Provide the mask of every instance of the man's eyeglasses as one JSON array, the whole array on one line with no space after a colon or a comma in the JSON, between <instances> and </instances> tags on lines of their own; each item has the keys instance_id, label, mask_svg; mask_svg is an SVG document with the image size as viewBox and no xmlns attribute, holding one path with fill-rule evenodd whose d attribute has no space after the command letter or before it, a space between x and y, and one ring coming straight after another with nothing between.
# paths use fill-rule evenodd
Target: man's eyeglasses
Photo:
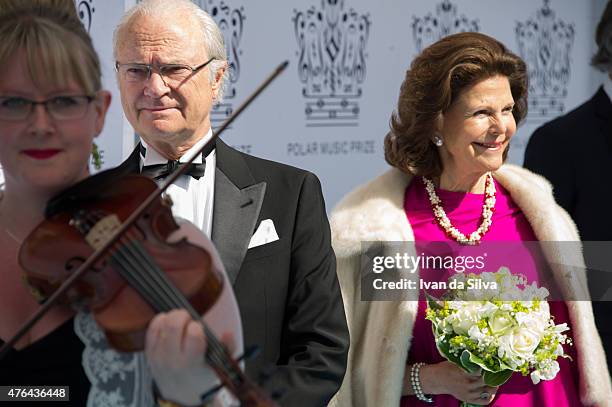
<instances>
[{"instance_id":1,"label":"man's eyeglasses","mask_svg":"<svg viewBox=\"0 0 612 407\"><path fill-rule=\"evenodd\" d=\"M18 121L27 119L33 110L35 105L43 105L50 116L56 120L73 120L83 118L87 112L90 102L95 98L92 96L82 95L59 95L42 101L34 101L26 98L14 96L0 97L0 120L11 121Z\"/></svg>"},{"instance_id":2,"label":"man's eyeglasses","mask_svg":"<svg viewBox=\"0 0 612 407\"><path fill-rule=\"evenodd\" d=\"M153 71L159 74L166 85L174 85L182 82L197 72L205 67L217 58L212 57L207 61L200 65L195 67L181 64L169 64L155 65L135 63L127 63L123 64L116 62L115 67L122 78L128 82L136 83L140 83L149 79Z\"/></svg>"}]
</instances>

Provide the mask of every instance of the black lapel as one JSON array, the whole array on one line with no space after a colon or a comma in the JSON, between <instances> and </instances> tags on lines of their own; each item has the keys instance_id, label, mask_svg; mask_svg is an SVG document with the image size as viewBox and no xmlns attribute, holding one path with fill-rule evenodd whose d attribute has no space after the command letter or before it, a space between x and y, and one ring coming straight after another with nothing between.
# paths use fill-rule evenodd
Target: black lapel
<instances>
[{"instance_id":1,"label":"black lapel","mask_svg":"<svg viewBox=\"0 0 612 407\"><path fill-rule=\"evenodd\" d=\"M212 239L222 260L232 285L237 276L256 225L263 201L266 187L265 182L257 183L241 154L218 139L216 145L215 193L214 197ZM115 171L121 174L132 174L140 172L140 144L138 144L130 155Z\"/></svg>"},{"instance_id":2,"label":"black lapel","mask_svg":"<svg viewBox=\"0 0 612 407\"><path fill-rule=\"evenodd\" d=\"M608 145L609 152L612 153L612 102L602 87L601 86L591 100L594 106L596 115L600 120L599 125L599 129L602 135L604 135Z\"/></svg>"},{"instance_id":3,"label":"black lapel","mask_svg":"<svg viewBox=\"0 0 612 407\"><path fill-rule=\"evenodd\" d=\"M231 283L235 281L239 271L257 222L265 194L266 182L257 183L241 154L228 146L221 140L216 141L216 163L212 239L219 253Z\"/></svg>"},{"instance_id":4,"label":"black lapel","mask_svg":"<svg viewBox=\"0 0 612 407\"><path fill-rule=\"evenodd\" d=\"M117 167L116 168L117 171L123 174L136 174L140 173L140 148L141 144L138 143L128 158Z\"/></svg>"}]
</instances>

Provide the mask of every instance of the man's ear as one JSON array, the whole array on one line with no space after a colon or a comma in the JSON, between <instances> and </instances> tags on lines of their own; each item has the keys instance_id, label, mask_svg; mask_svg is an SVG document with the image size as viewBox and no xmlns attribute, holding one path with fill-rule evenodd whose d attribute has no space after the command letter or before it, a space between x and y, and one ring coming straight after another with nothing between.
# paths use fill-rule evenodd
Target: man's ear
<instances>
[{"instance_id":1,"label":"man's ear","mask_svg":"<svg viewBox=\"0 0 612 407\"><path fill-rule=\"evenodd\" d=\"M225 72L228 67L227 61L225 61L224 64L219 67L215 73L214 81L213 81L212 85L213 99L215 100L221 88L223 76L224 76Z\"/></svg>"}]
</instances>

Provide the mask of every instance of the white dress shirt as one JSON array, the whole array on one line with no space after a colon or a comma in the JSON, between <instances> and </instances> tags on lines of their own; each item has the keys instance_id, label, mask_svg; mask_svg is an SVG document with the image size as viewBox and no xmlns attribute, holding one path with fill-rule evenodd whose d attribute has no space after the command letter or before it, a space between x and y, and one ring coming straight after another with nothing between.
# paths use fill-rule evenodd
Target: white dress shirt
<instances>
[{"instance_id":1,"label":"white dress shirt","mask_svg":"<svg viewBox=\"0 0 612 407\"><path fill-rule=\"evenodd\" d=\"M202 230L207 236L211 237L214 199L214 188L216 161L216 151L212 150L205 158L206 164L204 176L197 180L189 175L182 175L166 190L173 202L173 214L189 221ZM146 165L165 164L168 160L153 148L148 146L145 141L141 139L142 144L146 150L146 155L140 157L140 169ZM178 162L186 162L208 141L213 137L212 130L210 131L180 158ZM195 158L194 163L202 163L202 156ZM164 182L161 179L158 183Z\"/></svg>"}]
</instances>

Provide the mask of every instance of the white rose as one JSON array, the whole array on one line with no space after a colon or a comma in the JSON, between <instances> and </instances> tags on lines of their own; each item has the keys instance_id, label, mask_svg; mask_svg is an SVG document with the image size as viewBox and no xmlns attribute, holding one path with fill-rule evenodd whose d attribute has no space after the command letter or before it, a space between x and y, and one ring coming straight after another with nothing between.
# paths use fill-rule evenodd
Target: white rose
<instances>
[{"instance_id":1,"label":"white rose","mask_svg":"<svg viewBox=\"0 0 612 407\"><path fill-rule=\"evenodd\" d=\"M479 344L487 344L490 342L485 332L482 331L477 325L473 325L468 331L468 335L470 339L478 343Z\"/></svg>"},{"instance_id":2,"label":"white rose","mask_svg":"<svg viewBox=\"0 0 612 407\"><path fill-rule=\"evenodd\" d=\"M535 333L537 333L540 338L543 335L546 328L548 326L549 316L547 313L541 312L517 312L515 315L516 320L521 328L525 328Z\"/></svg>"},{"instance_id":3,"label":"white rose","mask_svg":"<svg viewBox=\"0 0 612 407\"><path fill-rule=\"evenodd\" d=\"M540 343L540 334L536 331L524 327L515 329L508 334L500 337L500 352L517 365L521 365L523 361L528 360L532 357L534 351Z\"/></svg>"},{"instance_id":4,"label":"white rose","mask_svg":"<svg viewBox=\"0 0 612 407\"><path fill-rule=\"evenodd\" d=\"M498 311L499 307L491 302L485 302L480 305L480 311L481 317L489 317L494 314Z\"/></svg>"},{"instance_id":5,"label":"white rose","mask_svg":"<svg viewBox=\"0 0 612 407\"><path fill-rule=\"evenodd\" d=\"M493 334L497 336L502 335L508 332L514 325L514 321L512 317L508 313L504 312L496 312L489 320L489 325Z\"/></svg>"},{"instance_id":6,"label":"white rose","mask_svg":"<svg viewBox=\"0 0 612 407\"><path fill-rule=\"evenodd\" d=\"M481 313L479 304L474 302L465 302L462 307L448 317L447 320L451 325L456 333L460 335L466 335L471 327L475 325L479 322Z\"/></svg>"}]
</instances>

